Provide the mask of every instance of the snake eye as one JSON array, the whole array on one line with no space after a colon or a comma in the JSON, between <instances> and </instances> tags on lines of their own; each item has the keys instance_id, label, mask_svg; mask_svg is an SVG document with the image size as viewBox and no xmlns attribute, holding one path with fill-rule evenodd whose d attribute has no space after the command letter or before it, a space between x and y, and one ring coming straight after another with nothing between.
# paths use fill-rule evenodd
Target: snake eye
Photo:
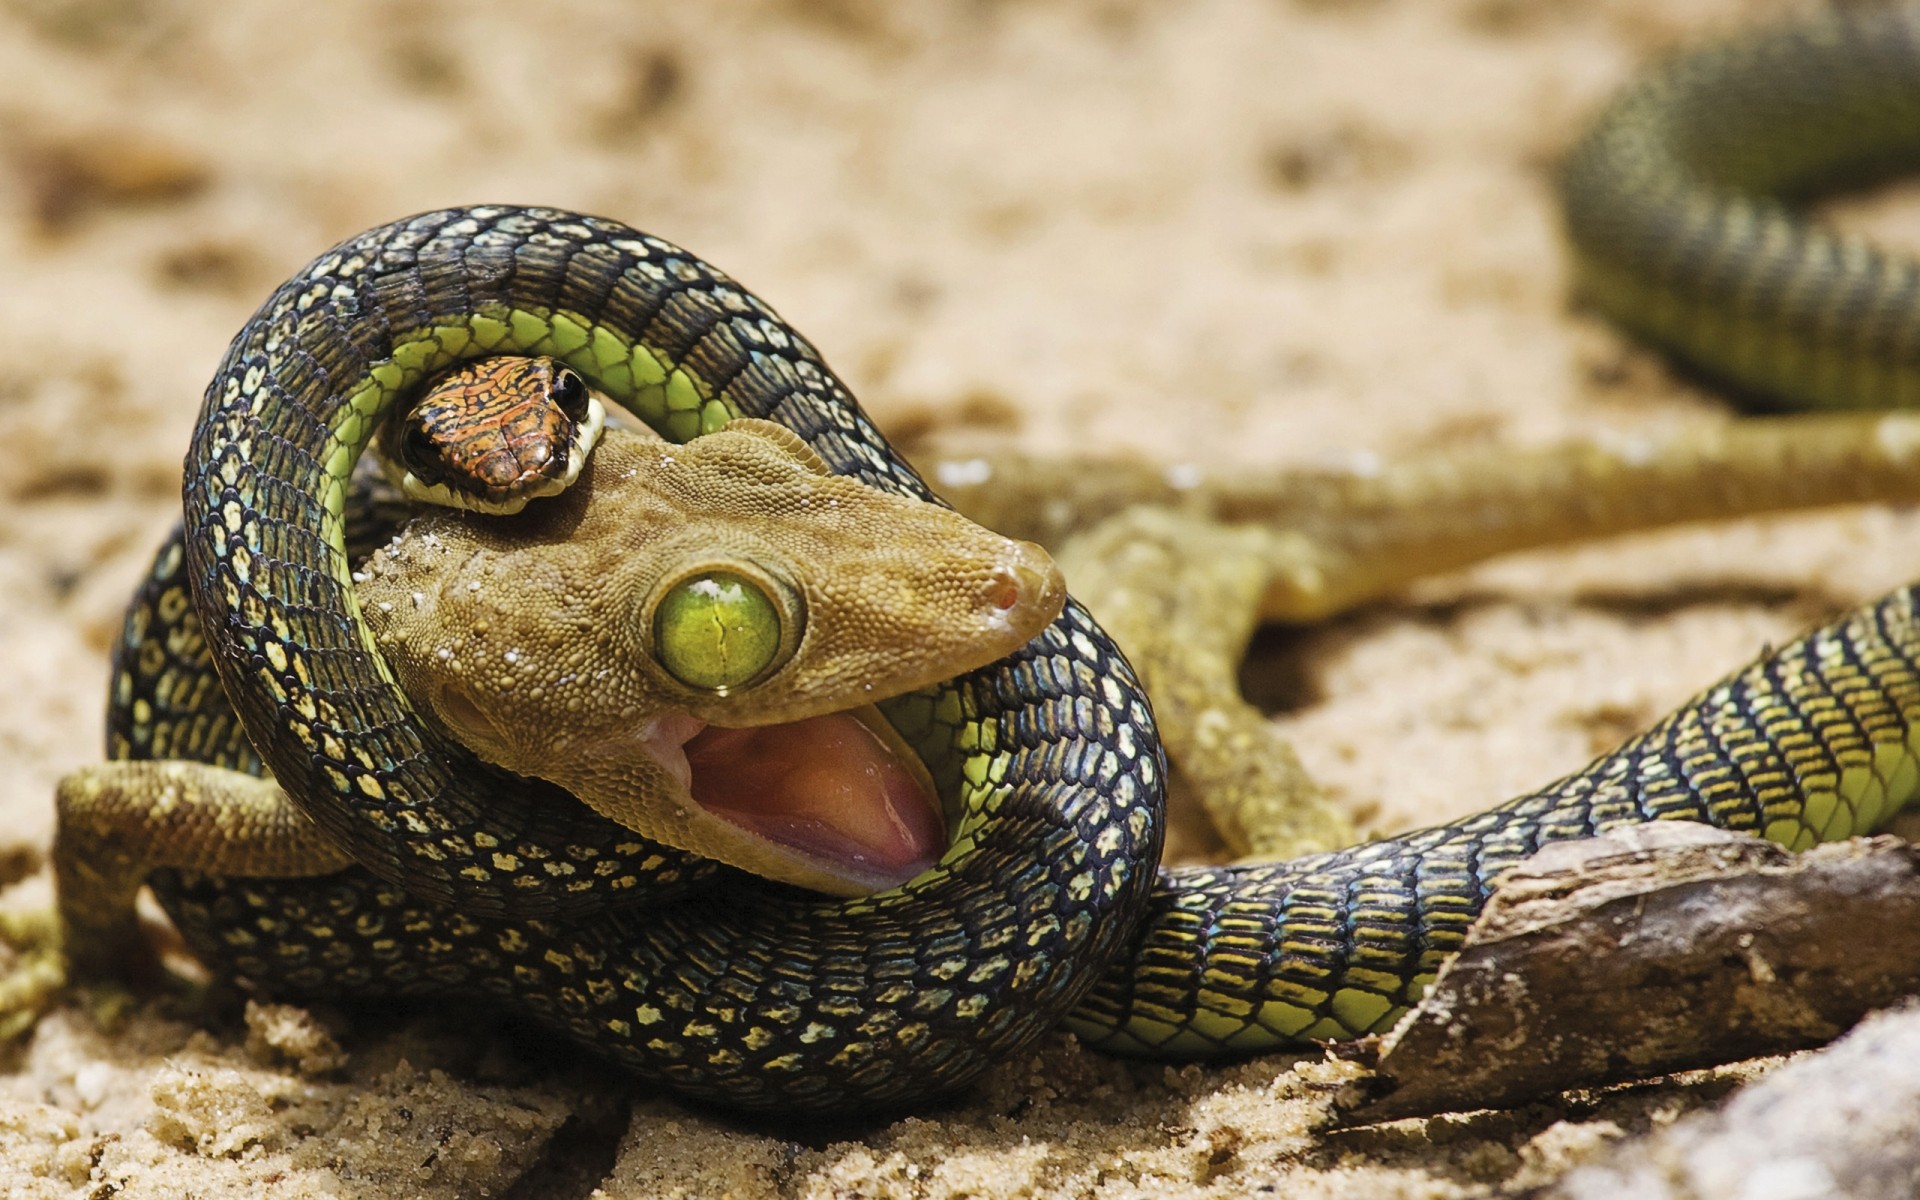
<instances>
[{"instance_id":1,"label":"snake eye","mask_svg":"<svg viewBox=\"0 0 1920 1200\"><path fill-rule=\"evenodd\" d=\"M557 367L549 391L549 396L569 418L576 422L586 421L589 411L589 399L585 383L579 374L566 367Z\"/></svg>"},{"instance_id":2,"label":"snake eye","mask_svg":"<svg viewBox=\"0 0 1920 1200\"><path fill-rule=\"evenodd\" d=\"M425 473L433 468L442 457L442 446L436 441L434 432L425 422L411 421L407 424L402 442L401 455L407 467L417 472Z\"/></svg>"},{"instance_id":3,"label":"snake eye","mask_svg":"<svg viewBox=\"0 0 1920 1200\"><path fill-rule=\"evenodd\" d=\"M653 625L655 653L664 669L686 686L723 694L757 681L788 654L798 638L787 636L780 608L762 585L738 573L711 569L686 577L668 589L655 610Z\"/></svg>"}]
</instances>

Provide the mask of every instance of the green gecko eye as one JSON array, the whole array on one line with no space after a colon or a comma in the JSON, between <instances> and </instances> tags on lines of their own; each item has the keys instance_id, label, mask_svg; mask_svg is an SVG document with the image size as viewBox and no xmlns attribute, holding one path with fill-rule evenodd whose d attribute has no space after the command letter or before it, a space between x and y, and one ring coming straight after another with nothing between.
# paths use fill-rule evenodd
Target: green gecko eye
<instances>
[{"instance_id":1,"label":"green gecko eye","mask_svg":"<svg viewBox=\"0 0 1920 1200\"><path fill-rule=\"evenodd\" d=\"M685 685L722 694L754 682L771 668L795 639L787 638L780 609L761 584L731 571L711 570L692 575L671 586L659 603L654 615L654 644L657 658L671 675Z\"/></svg>"}]
</instances>

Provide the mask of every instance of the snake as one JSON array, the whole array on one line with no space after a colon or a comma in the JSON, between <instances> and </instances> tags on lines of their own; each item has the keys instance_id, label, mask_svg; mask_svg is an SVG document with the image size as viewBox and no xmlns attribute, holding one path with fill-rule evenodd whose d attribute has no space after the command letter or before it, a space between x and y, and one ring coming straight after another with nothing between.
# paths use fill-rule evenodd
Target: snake
<instances>
[{"instance_id":1,"label":"snake","mask_svg":"<svg viewBox=\"0 0 1920 1200\"><path fill-rule=\"evenodd\" d=\"M415 403L397 412L376 432L377 461L387 477L410 501L506 516L520 512L531 501L561 493L577 479L606 424L605 406L576 372L548 357L503 356L476 360L435 380Z\"/></svg>"},{"instance_id":2,"label":"snake","mask_svg":"<svg viewBox=\"0 0 1920 1200\"><path fill-rule=\"evenodd\" d=\"M1909 586L1763 655L1591 765L1524 797L1446 825L1274 864L1159 867L1165 767L1149 703L1124 657L1078 603L1007 658L879 706L958 816L949 850L923 875L876 895L830 900L734 874L605 819L559 788L491 766L422 719L368 634L345 551L352 466L389 412L434 372L483 355L550 355L670 440L689 441L745 417L785 426L834 471L886 494L939 502L806 341L763 303L691 253L612 221L550 209L479 206L411 216L340 243L282 285L234 340L208 390L186 463L184 533L161 552L124 636L111 706L112 757L197 757L270 772L352 867L307 879L158 871L155 891L197 954L273 993L291 996L485 996L683 1094L749 1110L820 1114L892 1109L951 1093L1056 1025L1113 1053L1204 1061L1382 1032L1420 997L1505 872L1541 845L1650 819L1696 819L1798 848L1875 828L1920 791L1917 591ZM1626 95L1568 160L1562 183L1582 294L1687 359L1788 404L1882 403L1912 398L1915 267L1803 223L1769 194L1876 167L1920 140L1920 14L1850 10L1679 57ZM1814 116L1823 101L1852 116Z\"/></svg>"}]
</instances>

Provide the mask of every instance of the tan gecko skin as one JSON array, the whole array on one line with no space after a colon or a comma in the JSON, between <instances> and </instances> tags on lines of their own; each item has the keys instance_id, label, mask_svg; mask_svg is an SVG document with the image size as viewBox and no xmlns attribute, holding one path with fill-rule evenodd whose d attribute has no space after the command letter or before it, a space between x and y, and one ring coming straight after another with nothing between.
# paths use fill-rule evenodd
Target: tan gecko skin
<instances>
[{"instance_id":1,"label":"tan gecko skin","mask_svg":"<svg viewBox=\"0 0 1920 1200\"><path fill-rule=\"evenodd\" d=\"M790 939L762 937L797 921L758 908L759 925L728 924L750 894L730 893L707 925L676 925L667 914L597 923L538 921L531 936L494 916L520 904L508 889L547 879L460 851L498 818L511 793L487 793L486 822L470 806L420 806L421 783L433 781L393 732L390 714L360 721L340 750L389 757L358 768L330 750L309 788L372 819L380 839L331 817L349 843L386 871L386 885L176 885L182 921L216 954L260 929L268 946L238 946L246 968L274 973L307 994L386 993L481 982L635 1068L696 1095L767 1109L878 1107L957 1086L979 1070L943 1040L923 1012L983 1021L987 1057L1019 1040L1001 1035L1031 1017L984 994L957 996L959 983L1050 977L1073 957L1049 939L1058 925L1031 933L1018 958L1001 951L1050 896L1007 884L1038 857L1005 843L978 863L957 854L935 884L943 902L978 880L979 896L1018 902L987 920L944 909L929 923L837 925L797 954ZM1067 1019L1101 1047L1138 1054L1208 1057L1380 1030L1422 991L1500 871L1542 841L1663 816L1710 819L1797 846L1873 827L1916 793L1915 593L1910 588L1814 632L1704 693L1661 724L1586 770L1498 810L1405 837L1272 867L1236 871L1177 870L1164 874L1115 966ZM493 307L430 310L430 328L393 304L377 311L405 337L391 343L391 361L352 362L357 391L308 397L310 412L258 392L271 363L238 353L209 402L188 495L197 578L235 593L228 607L245 619L255 550L313 526L329 550L338 547L337 485L368 425L424 365L484 345L572 354L598 382L627 383L647 416L678 439L723 425L730 415L780 415L843 470L899 483L905 473L802 342L703 265L657 242L588 218L496 209L431 214L371 232L310 269L359 308L378 308L338 281L373 270L382 279L438 281L419 262L478 246L485 267L472 273ZM1203 587L1236 611L1214 632L1228 662L1248 605L1297 580L1305 611L1321 613L1390 586L1409 574L1552 536L1672 520L1679 510L1647 506L1641 452L1597 458L1599 497L1539 480L1484 487L1447 469L1425 473L1454 506L1404 504L1414 494L1335 483L1314 497L1400 516L1374 527L1416 552L1320 570L1314 548L1281 532L1215 551L1232 555L1233 589ZM1140 767L1157 743L1123 666L1070 604L1060 638L1039 653L952 692L971 784L1060 783L1029 768L1111 766L1123 786L1155 781ZM1707 63L1763 66L1754 78L1778 95L1819 97L1819 88L1780 88L1782 60L1814 80L1912 80L1913 40L1884 35L1905 16L1840 19L1688 62L1671 77L1717 78ZM1774 236L1749 210L1688 203L1677 222L1654 210L1653 230L1682 234L1680 250L1726 251L1737 270L1706 274L1803 300L1825 243ZM1851 320L1859 287L1820 290L1814 345L1799 361L1818 377L1855 374L1857 337L1882 337L1893 322ZM278 711L315 700L304 680L273 677L265 697L236 688L235 700L289 773L305 767L307 716L277 723ZM1216 544L1181 534L1175 522L1115 524L1110 548L1145 570L1135 597L1172 577L1163 565ZM291 589L266 592L293 633L255 621L257 641L288 654L338 656L337 622ZM1681 510L1734 511L1775 501L1763 491L1722 497L1712 455L1659 461ZM236 345L273 347L296 333L305 276L266 307ZM1903 469L1910 439L1861 423L1844 429L1885 482ZM1843 285L1866 281L1910 312L1913 274L1843 255ZM1576 154L1573 206L1612 212L1595 180L1643 177L1613 169L1614 158ZM1481 502L1498 496L1571 501L1542 520L1489 528ZM1060 694L1085 701L1086 725L1062 739L1052 711L1022 725L1010 707ZM1092 843L1103 869L1130 864L1118 847L1132 829L1110 821ZM1757 459L1788 480L1803 466L1795 438ZM356 914L386 931L314 930L313 913ZM1716 336L1746 314L1710 294L1704 323ZM1092 876L1069 880L1084 895L1110 900L1127 892ZM430 918L397 887L457 905ZM246 522L241 500L272 504L270 527ZM1171 714L1186 682L1152 685ZM1873 494L1875 484L1848 478L1827 494ZM1110 611L1153 612L1124 604L1133 585L1121 578ZM1654 266L1694 267L1700 255L1663 253ZM1672 271L1650 284L1663 301L1679 294ZM1658 86L1708 111L1706 92ZM1575 243L1590 257L1588 223L1571 220ZM1734 344L1779 345L1738 325ZM1628 105L1628 124L1641 131L1660 124ZM312 480L325 502L295 511ZM256 644L226 640L229 664ZM1661 180L1655 198L1690 194ZM369 299L417 293L385 286Z\"/></svg>"},{"instance_id":2,"label":"tan gecko skin","mask_svg":"<svg viewBox=\"0 0 1920 1200\"><path fill-rule=\"evenodd\" d=\"M683 447L646 433L610 430L578 484L513 519L435 508L393 541L358 579L370 624L409 690L485 759L562 783L603 814L659 841L775 879L838 895L863 895L904 881L944 851L946 818L922 769L883 720L822 727L824 715L864 707L994 661L1027 642L1059 613L1066 594L1058 569L1040 548L986 531L947 509L883 493L831 472L784 427L745 418ZM66 945L78 975L142 975L153 968L132 907L138 889L156 869L254 877L316 877L352 863L268 778L206 762L136 760L95 763L60 782L54 863ZM689 792L682 745L707 723L730 729L799 722L801 747L823 739L872 778L807 760L792 787L804 793L831 776L840 810L810 812L815 837L782 838L740 824L702 806ZM761 579L783 602L779 657L745 687L691 688L660 665L654 609L674 584L715 568ZM6 1007L36 1008L51 992L38 984ZM535 706L496 724L481 714L516 704ZM667 863L652 884L670 883Z\"/></svg>"},{"instance_id":3,"label":"tan gecko skin","mask_svg":"<svg viewBox=\"0 0 1920 1200\"><path fill-rule=\"evenodd\" d=\"M903 882L937 859L944 838L886 866L861 850L896 842L886 826L918 819L905 795L883 813L834 783L846 769L810 756L774 781L746 778L737 790L778 793L743 797L756 832L696 798L687 756L702 754L702 723L733 729L811 722L801 739L860 737L822 719L926 686L1010 654L1058 615L1066 595L1060 572L1039 547L991 533L945 508L889 496L831 472L805 444L779 425L738 418L724 429L682 446L623 430L609 431L582 484L506 523L454 510L430 510L369 563L359 585L369 624L403 687L457 737L487 761L561 785L603 815L651 839L778 880L833 895L861 895ZM785 657L749 686L729 690L689 686L663 665L662 600L678 581L718 571L754 578L776 601L789 645ZM857 756L870 772L906 771L885 786L916 792L939 828L932 784L887 722L871 715L860 724L877 743ZM754 758L769 752L736 736L705 755L700 781L726 769L716 758ZM763 827L797 823L826 835L832 846L815 849L766 835Z\"/></svg>"},{"instance_id":4,"label":"tan gecko skin","mask_svg":"<svg viewBox=\"0 0 1920 1200\"><path fill-rule=\"evenodd\" d=\"M1125 651L1153 697L1157 724L1169 758L1232 855L1280 860L1350 844L1360 836L1346 807L1308 776L1288 740L1240 693L1240 665L1259 624L1319 622L1398 593L1416 580L1509 552L1690 522L1869 501L1909 502L1920 497L1920 415L1898 412L1751 418L1669 433L1591 438L1537 448L1479 447L1329 467L1256 468L1008 458L938 461L929 472L947 498L976 522L1048 546L1082 600Z\"/></svg>"}]
</instances>

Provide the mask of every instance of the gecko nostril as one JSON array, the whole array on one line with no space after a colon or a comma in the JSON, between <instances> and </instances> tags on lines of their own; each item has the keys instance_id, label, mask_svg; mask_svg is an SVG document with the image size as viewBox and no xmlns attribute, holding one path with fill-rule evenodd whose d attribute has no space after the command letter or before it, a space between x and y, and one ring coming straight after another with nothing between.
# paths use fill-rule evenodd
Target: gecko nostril
<instances>
[{"instance_id":1,"label":"gecko nostril","mask_svg":"<svg viewBox=\"0 0 1920 1200\"><path fill-rule=\"evenodd\" d=\"M1019 603L1024 593L1018 573L1002 567L994 571L982 593L986 601L997 612L1003 613L1013 610Z\"/></svg>"}]
</instances>

